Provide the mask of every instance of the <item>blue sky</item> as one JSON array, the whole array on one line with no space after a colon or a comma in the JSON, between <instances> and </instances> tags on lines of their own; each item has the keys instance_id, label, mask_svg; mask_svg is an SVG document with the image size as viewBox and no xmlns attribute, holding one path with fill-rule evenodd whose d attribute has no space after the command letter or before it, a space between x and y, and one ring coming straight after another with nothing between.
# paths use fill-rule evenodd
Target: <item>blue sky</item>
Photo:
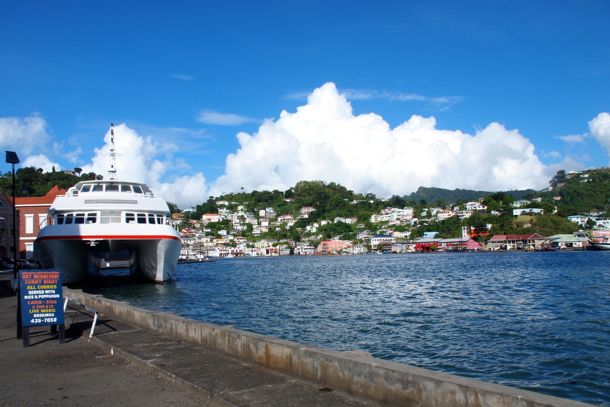
<instances>
[{"instance_id":1,"label":"blue sky","mask_svg":"<svg viewBox=\"0 0 610 407\"><path fill-rule=\"evenodd\" d=\"M528 139L547 174L559 166L596 167L608 164L608 152L600 138L591 134L589 122L610 108L610 2L601 1L418 1L309 1L91 2L12 2L3 4L0 31L0 117L5 119L0 141L7 148L19 150L15 140L24 127L6 128L34 116L44 122L36 142L19 156L41 155L65 169L90 164L110 122L121 123L161 147L170 140L172 145L156 159L170 163L158 179L169 184L177 177L203 173L206 192L229 192L214 187L215 180L228 173L226 157L242 148L235 134L261 135L260 125L265 118L277 125L282 110L292 113L308 103L307 95L330 81L349 102L355 116L373 112L394 128L415 115L436 118L435 129L475 134L494 121ZM246 187L253 190L267 184L253 179ZM228 190L236 187L237 181L222 186ZM281 186L293 178L282 178Z\"/></svg>"}]
</instances>

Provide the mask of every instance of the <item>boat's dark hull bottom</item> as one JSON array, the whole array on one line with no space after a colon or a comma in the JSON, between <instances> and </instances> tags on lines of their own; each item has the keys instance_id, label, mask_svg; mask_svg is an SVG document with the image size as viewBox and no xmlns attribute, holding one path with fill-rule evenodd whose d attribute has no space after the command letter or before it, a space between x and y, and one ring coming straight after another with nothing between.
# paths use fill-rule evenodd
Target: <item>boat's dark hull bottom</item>
<instances>
[{"instance_id":1,"label":"boat's dark hull bottom","mask_svg":"<svg viewBox=\"0 0 610 407\"><path fill-rule=\"evenodd\" d=\"M100 271L106 268L117 267L129 267L131 276L145 280L160 283L172 279L180 252L181 245L178 240L170 239L124 240L107 240L99 241L93 246L82 240L72 240L50 239L35 241L35 255L44 268L52 268L58 270L62 273L62 282L67 284L80 282L92 277L100 277Z\"/></svg>"}]
</instances>

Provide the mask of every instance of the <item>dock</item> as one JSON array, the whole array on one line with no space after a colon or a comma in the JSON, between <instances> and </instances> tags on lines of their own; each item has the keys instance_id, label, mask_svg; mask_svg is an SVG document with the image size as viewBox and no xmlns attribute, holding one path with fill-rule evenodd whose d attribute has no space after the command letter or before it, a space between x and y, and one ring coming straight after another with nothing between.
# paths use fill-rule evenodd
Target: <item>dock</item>
<instances>
[{"instance_id":1,"label":"dock","mask_svg":"<svg viewBox=\"0 0 610 407\"><path fill-rule=\"evenodd\" d=\"M109 405L192 406L196 405L225 406L374 406L382 405L461 406L586 406L582 403L469 379L373 358L364 352L340 352L317 348L225 327L193 321L170 314L153 312L76 290L65 289L64 294L76 303L84 303L99 310L101 317L92 339L88 339L91 317L75 311L66 314L67 341L64 345L50 338L44 330L31 338L32 347L24 348L16 337L15 319L16 298L5 294L0 300L0 356L4 370L4 390L0 405Z\"/></svg>"}]
</instances>

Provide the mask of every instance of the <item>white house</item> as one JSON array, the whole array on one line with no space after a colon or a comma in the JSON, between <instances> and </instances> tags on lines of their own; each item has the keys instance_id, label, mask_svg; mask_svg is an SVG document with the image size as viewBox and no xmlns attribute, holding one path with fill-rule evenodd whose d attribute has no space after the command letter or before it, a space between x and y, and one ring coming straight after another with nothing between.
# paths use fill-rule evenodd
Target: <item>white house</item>
<instances>
[{"instance_id":1,"label":"white house","mask_svg":"<svg viewBox=\"0 0 610 407\"><path fill-rule=\"evenodd\" d=\"M514 217L522 215L541 215L545 212L542 208L521 208L517 209L513 209L513 215Z\"/></svg>"},{"instance_id":2,"label":"white house","mask_svg":"<svg viewBox=\"0 0 610 407\"><path fill-rule=\"evenodd\" d=\"M373 237L371 237L370 242L371 246L374 247L378 246L379 244L388 243L394 243L396 240L396 238L392 236L388 235L377 235Z\"/></svg>"}]
</instances>

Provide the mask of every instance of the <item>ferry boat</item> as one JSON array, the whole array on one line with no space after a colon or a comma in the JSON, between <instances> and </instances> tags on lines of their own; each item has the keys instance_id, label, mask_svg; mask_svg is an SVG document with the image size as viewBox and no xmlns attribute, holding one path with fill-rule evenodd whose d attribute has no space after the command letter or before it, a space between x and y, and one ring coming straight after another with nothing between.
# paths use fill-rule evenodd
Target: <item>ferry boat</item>
<instances>
[{"instance_id":1,"label":"ferry boat","mask_svg":"<svg viewBox=\"0 0 610 407\"><path fill-rule=\"evenodd\" d=\"M170 210L164 199L155 196L145 184L116 180L116 172L113 128L111 127L111 152L112 162L108 180L95 180L78 182L63 195L57 196L48 211L54 222L41 229L35 242L35 256L44 268L54 268L62 272L63 283L74 283L93 276L99 276L104 269L116 267L128 267L132 276L159 283L172 279L181 249L181 240L179 234L170 224Z\"/></svg>"}]
</instances>

